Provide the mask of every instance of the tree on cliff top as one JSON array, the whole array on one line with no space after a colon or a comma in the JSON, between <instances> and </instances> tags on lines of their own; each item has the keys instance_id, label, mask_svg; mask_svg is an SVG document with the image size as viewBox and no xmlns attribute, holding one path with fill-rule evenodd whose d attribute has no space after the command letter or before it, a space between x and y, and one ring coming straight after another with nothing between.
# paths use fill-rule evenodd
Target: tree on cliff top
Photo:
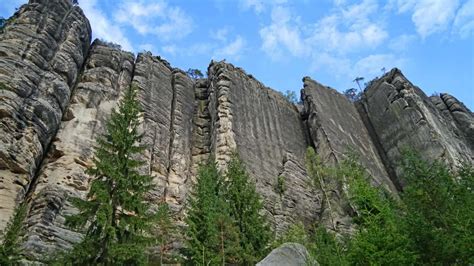
<instances>
[{"instance_id":1,"label":"tree on cliff top","mask_svg":"<svg viewBox=\"0 0 474 266\"><path fill-rule=\"evenodd\" d=\"M193 79L196 79L203 78L204 75L203 74L199 69L193 69L189 68L186 72L187 75Z\"/></svg>"},{"instance_id":2,"label":"tree on cliff top","mask_svg":"<svg viewBox=\"0 0 474 266\"><path fill-rule=\"evenodd\" d=\"M146 260L145 249L153 240L148 237L152 224L154 216L149 213L150 205L145 200L145 195L152 187L152 176L139 174L138 167L142 165L143 161L136 159L145 148L136 144L140 142L141 136L138 132L140 109L137 99L137 91L136 87L130 87L125 93L124 98L119 102L118 110L114 110L106 126L106 132L97 139L98 144L93 161L95 165L87 169L86 173L94 177L86 201L76 197L71 201L79 210L78 214L67 217L66 223L74 228L85 229L85 236L82 242L75 246L71 253L65 255L65 263L89 265L95 264L110 265L138 265L145 264Z\"/></svg>"}]
</instances>

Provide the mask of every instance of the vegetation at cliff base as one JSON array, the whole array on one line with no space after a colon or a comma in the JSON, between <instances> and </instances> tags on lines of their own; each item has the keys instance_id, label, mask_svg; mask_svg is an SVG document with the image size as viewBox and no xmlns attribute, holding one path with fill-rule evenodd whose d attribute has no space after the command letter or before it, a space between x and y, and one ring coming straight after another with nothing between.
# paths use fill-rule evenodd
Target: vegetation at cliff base
<instances>
[{"instance_id":1,"label":"vegetation at cliff base","mask_svg":"<svg viewBox=\"0 0 474 266\"><path fill-rule=\"evenodd\" d=\"M22 257L21 256L20 236L22 231L22 226L27 213L27 205L24 203L18 206L15 210L14 214L11 219L8 223L6 227L4 232L5 232L3 240L0 246L0 265L18 265L19 261Z\"/></svg>"},{"instance_id":2,"label":"vegetation at cliff base","mask_svg":"<svg viewBox=\"0 0 474 266\"><path fill-rule=\"evenodd\" d=\"M289 238L294 242L304 244L320 265L471 265L474 261L474 191L474 171L472 165L464 164L457 171L451 170L444 164L438 161L431 163L421 159L414 153L406 152L403 164L403 178L407 184L399 198L394 198L385 189L372 185L370 175L357 163L357 159L350 156L340 164L325 170L326 177L338 180L346 180L345 198L355 210L352 219L356 231L349 234L336 230L329 230L319 225L315 225L317 229L300 227L296 234L294 227L290 227L289 234L298 235L299 239ZM314 160L314 151L308 150L309 162L316 163L309 170L323 168L320 160ZM320 190L320 183L315 182Z\"/></svg>"},{"instance_id":3,"label":"vegetation at cliff base","mask_svg":"<svg viewBox=\"0 0 474 266\"><path fill-rule=\"evenodd\" d=\"M93 177L90 190L85 200L78 198L72 199L73 204L80 210L78 214L67 217L66 224L85 233L83 241L76 246L62 258L65 264L82 265L140 265L145 264L147 257L145 253L147 247L154 241L150 236L152 226L156 220L156 216L150 213L150 204L145 199L145 194L152 189L151 176L141 174L138 169L144 162L136 159L139 154L143 152L144 148L138 145L142 136L138 132L140 109L137 99L137 91L136 87L129 87L118 106L118 110L113 110L111 116L106 125L106 132L97 139L98 146L95 151L94 166L86 170Z\"/></svg>"},{"instance_id":4,"label":"vegetation at cliff base","mask_svg":"<svg viewBox=\"0 0 474 266\"><path fill-rule=\"evenodd\" d=\"M237 156L234 156L230 162L225 174L218 171L216 164L211 161L207 164L200 167L196 184L193 189L186 221L187 225L185 250L189 265L224 265L228 264L251 265L259 261L267 252L272 234L265 218L261 213L263 206L253 184L244 166Z\"/></svg>"}]
</instances>

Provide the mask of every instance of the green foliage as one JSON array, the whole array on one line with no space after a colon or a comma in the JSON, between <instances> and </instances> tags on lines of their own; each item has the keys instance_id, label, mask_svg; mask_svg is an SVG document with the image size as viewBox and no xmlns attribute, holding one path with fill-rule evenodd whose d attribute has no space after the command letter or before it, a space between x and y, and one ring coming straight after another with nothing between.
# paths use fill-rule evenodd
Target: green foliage
<instances>
[{"instance_id":1,"label":"green foliage","mask_svg":"<svg viewBox=\"0 0 474 266\"><path fill-rule=\"evenodd\" d=\"M156 214L156 219L153 225L152 235L155 237L156 244L158 245L160 253L160 265L163 265L163 262L172 262L172 257L167 253L171 250L172 238L176 232L176 228L172 219L171 218L169 207L167 203L163 202L159 206Z\"/></svg>"},{"instance_id":2,"label":"green foliage","mask_svg":"<svg viewBox=\"0 0 474 266\"><path fill-rule=\"evenodd\" d=\"M251 183L248 175L241 161L235 155L230 162L225 176L218 171L214 162L200 167L196 183L191 196L186 222L188 226L186 234L187 240L185 244L186 248L186 255L192 265L238 264L254 264L265 255L271 239L272 234L261 211L263 206L255 189L255 185Z\"/></svg>"},{"instance_id":3,"label":"green foliage","mask_svg":"<svg viewBox=\"0 0 474 266\"><path fill-rule=\"evenodd\" d=\"M456 264L465 265L474 263L474 172L472 165L464 164L457 173L451 170L440 162L428 163L415 154L408 152L404 161L404 179L408 185L401 196L406 209L405 221L408 232L412 237L418 254L420 254L420 262L424 264L438 264L449 265Z\"/></svg>"},{"instance_id":4,"label":"green foliage","mask_svg":"<svg viewBox=\"0 0 474 266\"><path fill-rule=\"evenodd\" d=\"M22 225L27 213L27 205L23 203L18 206L15 211L13 216L6 226L5 232L4 239L0 248L0 265L17 265L21 257L20 241L20 237L22 230Z\"/></svg>"},{"instance_id":5,"label":"green foliage","mask_svg":"<svg viewBox=\"0 0 474 266\"><path fill-rule=\"evenodd\" d=\"M272 244L272 249L276 248L285 243L291 242L294 243L298 243L303 245L307 247L310 242L309 236L302 222L298 222L296 223L291 225L284 234L274 240Z\"/></svg>"},{"instance_id":6,"label":"green foliage","mask_svg":"<svg viewBox=\"0 0 474 266\"><path fill-rule=\"evenodd\" d=\"M189 202L188 214L186 218L187 229L186 234L185 251L188 261L191 265L216 265L222 262L233 263L237 262L240 250L237 229L229 213L229 207L223 196L223 176L219 173L215 163L210 162L206 165L201 166L198 172L196 183L193 189Z\"/></svg>"},{"instance_id":7,"label":"green foliage","mask_svg":"<svg viewBox=\"0 0 474 266\"><path fill-rule=\"evenodd\" d=\"M263 209L263 205L257 192L254 184L250 182L250 177L246 171L242 162L235 154L229 163L227 171L224 192L224 198L228 201L230 209L230 215L234 220L238 228L240 239L242 264L254 264L266 255L272 236L271 230L267 223L266 218L260 213Z\"/></svg>"},{"instance_id":8,"label":"green foliage","mask_svg":"<svg viewBox=\"0 0 474 266\"><path fill-rule=\"evenodd\" d=\"M358 225L357 232L350 241L348 249L348 255L352 264L359 265L411 265L415 263L416 256L412 249L412 244L408 235L400 222L402 217L397 204L393 199L387 197L388 193L384 193L383 189L372 186L364 169L356 162L355 158L349 158L339 166L340 175L350 176L348 183L348 192L350 202L355 205L357 212L354 222Z\"/></svg>"},{"instance_id":9,"label":"green foliage","mask_svg":"<svg viewBox=\"0 0 474 266\"><path fill-rule=\"evenodd\" d=\"M343 93L346 98L353 102L358 101L362 96L362 92L357 90L356 88L352 88L345 90Z\"/></svg>"},{"instance_id":10,"label":"green foliage","mask_svg":"<svg viewBox=\"0 0 474 266\"><path fill-rule=\"evenodd\" d=\"M73 198L72 202L79 210L78 214L67 217L66 224L73 228L85 230L85 236L83 241L74 247L72 251L64 256L64 262L68 264L141 265L146 262L145 249L153 242L149 235L155 216L149 213L150 205L145 200L145 195L152 187L152 176L139 174L138 169L144 162L136 159L145 148L138 145L142 137L138 133L140 109L137 99L137 91L136 87L130 87L126 92L118 107L118 111L114 109L106 127L106 133L98 138L93 167L87 169L87 173L94 177L86 201L79 198Z\"/></svg>"},{"instance_id":11,"label":"green foliage","mask_svg":"<svg viewBox=\"0 0 474 266\"><path fill-rule=\"evenodd\" d=\"M277 178L277 182L276 189L280 196L282 196L284 193L286 189L285 182L285 177L283 175L279 175Z\"/></svg>"},{"instance_id":12,"label":"green foliage","mask_svg":"<svg viewBox=\"0 0 474 266\"><path fill-rule=\"evenodd\" d=\"M346 249L344 245L344 241L337 239L334 233L328 231L323 227L318 227L315 232L311 239L309 246L309 250L311 257L315 259L319 264L323 266L328 265L337 265L339 266L350 265L349 259L347 255Z\"/></svg>"},{"instance_id":13,"label":"green foliage","mask_svg":"<svg viewBox=\"0 0 474 266\"><path fill-rule=\"evenodd\" d=\"M321 209L323 210L328 209L332 230L337 231L337 227L335 219L333 215L334 211L331 202L330 196L331 191L336 190L338 186L340 179L335 173L336 168L332 168L324 165L320 157L316 153L313 148L309 147L306 153L306 169L311 181L311 185L316 189L322 190Z\"/></svg>"},{"instance_id":14,"label":"green foliage","mask_svg":"<svg viewBox=\"0 0 474 266\"><path fill-rule=\"evenodd\" d=\"M197 79L202 78L204 77L203 73L198 69L193 69L189 68L186 72L187 75L193 79Z\"/></svg>"}]
</instances>

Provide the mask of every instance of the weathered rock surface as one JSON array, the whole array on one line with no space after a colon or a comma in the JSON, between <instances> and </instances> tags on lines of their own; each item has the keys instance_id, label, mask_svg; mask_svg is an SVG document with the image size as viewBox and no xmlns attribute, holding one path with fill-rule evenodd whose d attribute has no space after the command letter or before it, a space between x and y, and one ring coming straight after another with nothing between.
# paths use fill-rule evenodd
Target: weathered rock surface
<instances>
[{"instance_id":1,"label":"weathered rock surface","mask_svg":"<svg viewBox=\"0 0 474 266\"><path fill-rule=\"evenodd\" d=\"M143 159L148 162L148 173L153 176L156 187L149 197L157 203L164 199L175 213L181 212L184 205L187 193L187 184L190 176L192 165L192 148L191 144L195 101L194 83L183 71L172 68L169 63L148 53L139 54L136 62L133 83L140 88L139 97L144 113L143 130L144 136L142 141L148 148Z\"/></svg>"},{"instance_id":2,"label":"weathered rock surface","mask_svg":"<svg viewBox=\"0 0 474 266\"><path fill-rule=\"evenodd\" d=\"M266 87L240 69L223 62L212 62L209 68L209 108L211 119L211 141L212 151L215 155L218 165L224 168L234 151L238 152L248 171L256 182L257 190L261 195L270 220L277 232L281 231L298 219L308 222L312 221L316 218L320 205L317 192L313 191L308 184L310 180L306 174L304 164L304 159L307 143L303 124L298 111L294 105L289 102L279 93ZM280 196L277 189L277 180L279 175L283 176L286 189Z\"/></svg>"},{"instance_id":3,"label":"weathered rock surface","mask_svg":"<svg viewBox=\"0 0 474 266\"><path fill-rule=\"evenodd\" d=\"M333 165L342 162L351 151L358 157L360 162L374 178L373 183L377 186L381 186L392 192L396 193L396 188L390 179L385 169L385 167L373 142L354 104L343 95L332 88L326 87L307 77L304 78L304 88L302 91L302 97L304 104L304 108L303 112L306 119L310 138L313 145L323 164ZM350 227L351 222L343 202L342 188L335 189L338 185L332 180L326 180L332 188L328 195L332 204L332 214L326 214L321 218L326 219L325 223L334 223L330 226L338 228L340 227ZM329 212L329 207L324 209Z\"/></svg>"},{"instance_id":4,"label":"weathered rock surface","mask_svg":"<svg viewBox=\"0 0 474 266\"><path fill-rule=\"evenodd\" d=\"M317 263L311 262L309 254L305 247L303 245L296 243L285 243L277 248L271 251L271 253L261 261L255 265L260 266L299 266L314 265L318 265Z\"/></svg>"},{"instance_id":5,"label":"weathered rock surface","mask_svg":"<svg viewBox=\"0 0 474 266\"><path fill-rule=\"evenodd\" d=\"M335 91L308 78L304 78L303 105L295 106L279 93L265 86L239 68L224 62L210 62L208 79L193 80L164 60L149 53L142 53L136 57L112 45L95 40L89 52L91 31L87 20L78 6L73 6L70 0L32 0L16 12L0 36L0 231L4 227L18 203L25 201L30 205L22 241L26 260L36 263L59 250L67 249L82 236L64 226L65 216L77 211L71 206L70 197L85 197L91 180L83 171L90 165L96 136L104 131L105 122L124 90L131 84L139 87L139 99L143 109L142 131L144 135L143 142L148 148L142 158L147 162L142 170L154 177L155 188L148 196L154 207L163 200L169 204L178 225L182 225L186 203L198 166L213 155L219 167L224 170L234 152L238 152L252 178L263 201L266 214L277 235L297 220L310 224L320 221L328 225L328 207L321 202L322 192L312 188L305 167L305 153L308 146L314 147L325 164L336 164L345 158L345 153L352 149L359 156L360 161L374 177L373 183L395 193L403 184L399 164L403 147L412 147L428 160L441 159L455 165L458 160L474 161L474 114L450 94L429 98L395 69L370 85L359 103L354 104ZM339 184L330 193L338 230L351 230L351 207L342 200L343 187ZM299 258L308 258L293 243L274 252L261 263L269 263L282 254L298 254ZM283 180L283 192L278 187L278 179ZM179 248L178 238L174 247Z\"/></svg>"},{"instance_id":6,"label":"weathered rock surface","mask_svg":"<svg viewBox=\"0 0 474 266\"><path fill-rule=\"evenodd\" d=\"M69 102L72 87L75 83L90 44L90 26L81 9L64 0L33 0L28 4L23 6L18 10L0 35L0 82L3 86L0 90L0 198L1 205L0 214L0 230L3 230L16 205L22 201L34 177L38 167L51 140L58 129L63 113Z\"/></svg>"},{"instance_id":7,"label":"weathered rock surface","mask_svg":"<svg viewBox=\"0 0 474 266\"><path fill-rule=\"evenodd\" d=\"M72 244L78 242L81 238L80 234L71 230L64 225L65 217L77 211L71 204L68 199L72 197L86 197L90 182L90 177L84 173L87 166L92 165L93 149L97 136L105 131L106 119L110 116L112 108L116 107L121 94L129 86L132 76L134 59L133 54L110 47L97 40L93 44L80 79L73 92L70 104L64 116L59 130L43 163L38 175L36 184L29 196L30 207L26 222L26 232L24 246L26 257L31 260L44 259L44 254L53 254L58 251L70 248Z\"/></svg>"},{"instance_id":8,"label":"weathered rock surface","mask_svg":"<svg viewBox=\"0 0 474 266\"><path fill-rule=\"evenodd\" d=\"M398 69L394 69L381 78L373 82L365 91L361 102L363 106L362 113L367 116L369 122L381 146L382 152L387 156L387 162L395 171L397 176L401 176L401 169L400 164L402 157L403 150L408 148L415 149L424 159L431 160L439 159L454 166L461 160L472 162L474 157L471 138L472 138L473 116L471 112L452 97L446 94L441 96L441 101L433 103L420 89L408 81ZM403 180L398 181L403 185ZM441 114L445 109L445 115Z\"/></svg>"}]
</instances>

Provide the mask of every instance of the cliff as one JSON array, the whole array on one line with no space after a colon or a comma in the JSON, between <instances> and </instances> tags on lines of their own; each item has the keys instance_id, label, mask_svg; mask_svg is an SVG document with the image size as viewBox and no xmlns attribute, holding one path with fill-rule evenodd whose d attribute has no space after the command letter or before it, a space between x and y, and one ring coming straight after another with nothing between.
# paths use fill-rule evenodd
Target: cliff
<instances>
[{"instance_id":1,"label":"cliff","mask_svg":"<svg viewBox=\"0 0 474 266\"><path fill-rule=\"evenodd\" d=\"M132 84L139 88L139 99L143 109L142 131L147 149L142 159L148 163L141 169L153 177L156 188L148 197L155 205L164 199L170 206L177 224L182 225L186 203L198 166L213 155L219 167L224 170L233 152L238 152L264 201L265 213L277 233L284 231L290 224L300 220L308 224L325 220L328 210L321 208L321 191L312 189L305 167L305 150L313 146L325 164L335 164L344 159L348 151L354 152L373 177L373 185L384 187L395 195L402 187L400 161L403 148L413 147L427 160L441 159L456 167L460 160L474 162L474 114L453 96L445 94L435 97L428 97L404 77L400 70L395 69L370 84L359 103L351 102L338 92L307 77L303 79L302 106L291 103L282 94L267 87L243 70L225 62L210 62L206 79L194 80L162 59L149 53L134 55L110 44L97 40L90 44L91 28L80 8L71 4L69 0L32 0L17 11L0 36L0 231L4 229L16 206L24 201L28 206L25 231L21 240L27 260L34 262L58 251L66 249L81 239L81 234L64 226L64 216L76 212L69 201L71 197L85 197L91 180L83 171L91 164L95 139L104 129L105 122L126 88ZM344 189L330 191L339 227L344 230L351 230L349 205L343 200ZM286 188L281 194L277 188L278 177L283 178Z\"/></svg>"}]
</instances>

